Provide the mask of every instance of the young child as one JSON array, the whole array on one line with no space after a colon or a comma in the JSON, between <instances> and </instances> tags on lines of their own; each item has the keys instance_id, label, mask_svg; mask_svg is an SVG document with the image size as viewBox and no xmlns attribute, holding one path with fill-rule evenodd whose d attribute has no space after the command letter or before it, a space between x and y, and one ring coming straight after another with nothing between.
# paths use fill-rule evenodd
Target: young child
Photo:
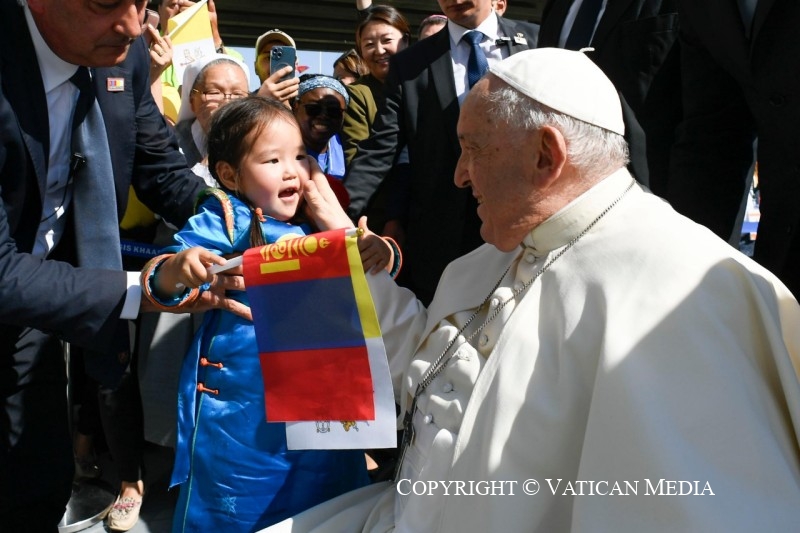
<instances>
[{"instance_id":1,"label":"young child","mask_svg":"<svg viewBox=\"0 0 800 533\"><path fill-rule=\"evenodd\" d=\"M328 499L368 483L363 451L287 451L284 424L266 422L263 383L253 323L228 312L216 310L207 313L181 371L178 405L178 438L172 485L181 485L172 531L205 531L248 532L261 529ZM208 137L209 170L223 189L209 190L197 213L175 237L177 254L155 257L141 273L146 296L159 306L173 306L192 298L198 287L212 279L206 268L255 246L272 243L289 235L303 235L312 231L307 223L298 223L304 185L309 179L310 165L297 122L288 108L277 102L254 96L229 103L214 115ZM399 261L399 250L373 234L366 234L359 245L366 270L375 271ZM245 292L234 297L247 305Z\"/></svg>"}]
</instances>

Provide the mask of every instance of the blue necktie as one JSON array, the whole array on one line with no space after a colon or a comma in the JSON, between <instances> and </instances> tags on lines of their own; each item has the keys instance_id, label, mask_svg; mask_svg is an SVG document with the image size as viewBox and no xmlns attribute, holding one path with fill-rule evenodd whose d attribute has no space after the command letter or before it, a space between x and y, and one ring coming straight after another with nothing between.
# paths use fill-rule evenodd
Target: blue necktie
<instances>
[{"instance_id":1,"label":"blue necktie","mask_svg":"<svg viewBox=\"0 0 800 533\"><path fill-rule=\"evenodd\" d=\"M88 69L80 67L70 80L80 91L73 117L71 147L73 152L71 164L71 178L73 185L72 213L74 221L77 264L82 267L122 270L120 241L113 171L110 156L107 134ZM103 386L114 390L119 383L129 362L129 337L126 325L120 329L114 347L108 354L86 349L84 360L86 372Z\"/></svg>"},{"instance_id":2,"label":"blue necktie","mask_svg":"<svg viewBox=\"0 0 800 533\"><path fill-rule=\"evenodd\" d=\"M73 210L78 260L78 265L91 268L103 268L120 270L122 268L115 188L106 130L87 67L80 67L70 80L80 91L73 118L72 149Z\"/></svg>"},{"instance_id":3,"label":"blue necktie","mask_svg":"<svg viewBox=\"0 0 800 533\"><path fill-rule=\"evenodd\" d=\"M479 43L483 40L484 34L478 31L471 31L464 34L462 39L470 45L471 49L467 66L467 76L470 89L482 78L488 69L488 62L484 51L480 48Z\"/></svg>"},{"instance_id":4,"label":"blue necktie","mask_svg":"<svg viewBox=\"0 0 800 533\"><path fill-rule=\"evenodd\" d=\"M583 0L572 26L568 37L565 43L564 48L571 50L577 50L589 46L597 23L603 0Z\"/></svg>"}]
</instances>

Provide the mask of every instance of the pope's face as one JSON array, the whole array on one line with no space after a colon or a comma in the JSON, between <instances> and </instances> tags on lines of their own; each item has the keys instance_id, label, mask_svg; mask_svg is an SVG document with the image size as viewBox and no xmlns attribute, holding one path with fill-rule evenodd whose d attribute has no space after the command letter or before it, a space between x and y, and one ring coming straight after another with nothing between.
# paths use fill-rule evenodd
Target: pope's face
<instances>
[{"instance_id":1,"label":"pope's face","mask_svg":"<svg viewBox=\"0 0 800 533\"><path fill-rule=\"evenodd\" d=\"M457 129L458 136L462 151L455 172L455 184L459 187L469 187L478 202L477 213L482 222L480 231L482 238L502 251L511 251L521 243L525 235L535 227L537 195L532 178L535 171L533 148L534 133L530 132L509 134L507 126L492 117L484 100L478 96L486 92L489 83L484 79L475 86L467 97L461 109Z\"/></svg>"},{"instance_id":2,"label":"pope's face","mask_svg":"<svg viewBox=\"0 0 800 533\"><path fill-rule=\"evenodd\" d=\"M438 0L441 11L452 21L461 26L470 29L474 29L484 21L493 11L492 4L492 0Z\"/></svg>"},{"instance_id":3,"label":"pope's face","mask_svg":"<svg viewBox=\"0 0 800 533\"><path fill-rule=\"evenodd\" d=\"M28 0L29 7L39 30L49 47L62 59L70 63L91 67L106 67L116 65L125 59L132 41L141 35L147 0Z\"/></svg>"}]
</instances>

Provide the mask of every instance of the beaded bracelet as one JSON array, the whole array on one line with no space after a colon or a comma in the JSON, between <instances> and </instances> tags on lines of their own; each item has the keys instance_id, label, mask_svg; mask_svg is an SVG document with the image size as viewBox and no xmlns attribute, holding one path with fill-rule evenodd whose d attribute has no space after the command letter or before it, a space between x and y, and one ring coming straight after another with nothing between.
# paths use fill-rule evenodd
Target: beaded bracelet
<instances>
[{"instance_id":1,"label":"beaded bracelet","mask_svg":"<svg viewBox=\"0 0 800 533\"><path fill-rule=\"evenodd\" d=\"M402 266L402 253L399 246L395 240L390 237L383 236L382 239L388 243L392 249L394 257L393 265L389 273L392 279L397 279L396 278L400 271Z\"/></svg>"},{"instance_id":2,"label":"beaded bracelet","mask_svg":"<svg viewBox=\"0 0 800 533\"><path fill-rule=\"evenodd\" d=\"M158 297L155 293L154 288L157 271L160 265L175 254L163 254L153 258L146 263L140 275L140 282L143 294L156 308L162 311L174 311L191 305L200 296L200 288L194 288L191 289L187 288L181 293L167 300Z\"/></svg>"}]
</instances>

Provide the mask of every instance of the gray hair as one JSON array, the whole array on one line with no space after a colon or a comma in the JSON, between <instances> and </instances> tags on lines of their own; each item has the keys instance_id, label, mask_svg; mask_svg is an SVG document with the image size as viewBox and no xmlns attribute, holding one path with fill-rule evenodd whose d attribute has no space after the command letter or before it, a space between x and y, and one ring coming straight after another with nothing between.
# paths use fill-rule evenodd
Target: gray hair
<instances>
[{"instance_id":1,"label":"gray hair","mask_svg":"<svg viewBox=\"0 0 800 533\"><path fill-rule=\"evenodd\" d=\"M209 71L211 67L217 66L223 64L230 64L239 67L244 71L245 77L249 81L249 77L247 71L240 62L231 57L221 57L212 60L202 67L192 85L191 89L196 89L204 83Z\"/></svg>"},{"instance_id":2,"label":"gray hair","mask_svg":"<svg viewBox=\"0 0 800 533\"><path fill-rule=\"evenodd\" d=\"M526 96L510 86L504 84L501 88L488 92L485 96L490 116L495 116L510 127L511 132L535 131L546 125L556 128L565 137L568 159L582 177L604 176L626 165L629 160L628 146L623 136L564 114L540 103Z\"/></svg>"}]
</instances>

